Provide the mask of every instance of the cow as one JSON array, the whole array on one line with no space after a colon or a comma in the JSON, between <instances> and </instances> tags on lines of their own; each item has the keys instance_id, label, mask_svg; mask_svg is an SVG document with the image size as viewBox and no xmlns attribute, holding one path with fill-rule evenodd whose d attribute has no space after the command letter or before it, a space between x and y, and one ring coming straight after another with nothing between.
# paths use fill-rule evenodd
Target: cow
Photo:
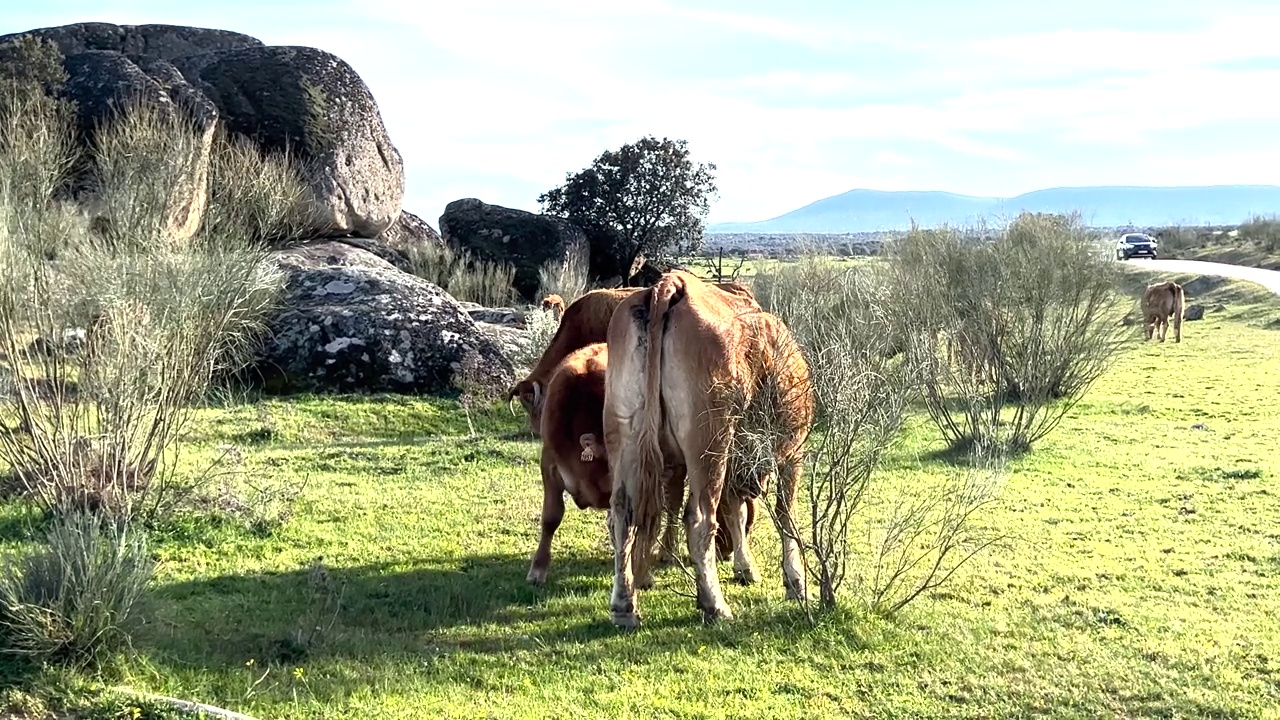
<instances>
[{"instance_id":1,"label":"cow","mask_svg":"<svg viewBox=\"0 0 1280 720\"><path fill-rule=\"evenodd\" d=\"M1170 316L1174 331L1174 342L1180 342L1185 301L1183 287L1175 282L1167 281L1148 285L1143 292L1141 299L1141 307L1144 320L1145 339L1149 342L1155 334L1160 342L1165 341Z\"/></svg>"},{"instance_id":2,"label":"cow","mask_svg":"<svg viewBox=\"0 0 1280 720\"><path fill-rule=\"evenodd\" d=\"M541 431L539 424L535 419L535 408L539 405L552 373L559 363L572 351L597 342L605 342L610 320L614 311L625 299L642 290L638 288L594 289L575 300L564 310L558 329L537 363L527 376L509 390L508 400L519 400L527 414L530 432L537 434ZM733 294L758 308L753 294L748 286L740 282L731 281L715 285L720 289Z\"/></svg>"},{"instance_id":3,"label":"cow","mask_svg":"<svg viewBox=\"0 0 1280 720\"><path fill-rule=\"evenodd\" d=\"M609 321L615 308L626 298L638 290L634 288L602 289L590 291L569 304L561 317L559 326L551 341L530 373L509 390L508 396L511 401L518 398L528 417L530 430L535 434L540 433L540 424L537 419L539 407L552 374L562 360L572 352L591 344L605 341Z\"/></svg>"},{"instance_id":4,"label":"cow","mask_svg":"<svg viewBox=\"0 0 1280 720\"><path fill-rule=\"evenodd\" d=\"M604 418L605 444L612 471L611 528L615 560L610 607L612 623L622 627L638 627L634 557L646 558L656 533L666 494L661 484L664 466L683 466L689 487L685 513L686 535L697 586L697 604L705 621L733 618L723 596L710 549L722 507L734 545L735 575L747 582L757 573L743 537L743 506L733 492L725 493L727 479L734 478L729 452L736 442L740 419L762 410L773 419L772 452L778 478L756 477L762 496L773 483L781 539L784 585L788 599L802 600L806 596L804 571L793 519L796 494L802 475L802 450L813 422L814 402L808 366L788 328L778 317L685 271L666 273L655 285L626 299L612 315L607 340L610 362L606 371Z\"/></svg>"},{"instance_id":5,"label":"cow","mask_svg":"<svg viewBox=\"0 0 1280 720\"><path fill-rule=\"evenodd\" d=\"M541 300L541 309L545 311L550 311L554 316L558 323L563 316L565 309L565 304L563 298L558 294L548 294Z\"/></svg>"},{"instance_id":6,"label":"cow","mask_svg":"<svg viewBox=\"0 0 1280 720\"><path fill-rule=\"evenodd\" d=\"M579 509L609 509L612 487L607 451L603 443L603 414L605 375L608 359L607 344L595 343L571 352L557 365L548 384L544 401L537 410L542 444L540 467L543 490L540 539L530 563L527 582L537 585L545 584L550 561L550 544L565 514L564 493L568 493ZM660 563L673 562L678 522L677 512L682 499L684 484L682 468L667 468L664 481L667 493L668 518ZM718 552L725 557L734 550L729 533L721 532L716 537ZM754 522L756 504L753 498L748 504L747 533ZM643 586L651 584L653 579L646 564L639 566Z\"/></svg>"}]
</instances>

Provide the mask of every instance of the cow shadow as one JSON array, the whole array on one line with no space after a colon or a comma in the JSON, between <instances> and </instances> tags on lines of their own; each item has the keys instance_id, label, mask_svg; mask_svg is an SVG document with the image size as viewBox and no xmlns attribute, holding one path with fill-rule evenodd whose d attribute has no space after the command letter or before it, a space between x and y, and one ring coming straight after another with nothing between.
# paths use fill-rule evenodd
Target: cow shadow
<instances>
[{"instance_id":1,"label":"cow shadow","mask_svg":"<svg viewBox=\"0 0 1280 720\"><path fill-rule=\"evenodd\" d=\"M612 569L611 557L559 554L553 560L547 585L539 588L525 583L529 556L510 554L469 555L439 567L423 561L262 574L231 575L159 585L153 592L149 625L135 637L135 647L151 655L153 662L183 667L202 666L221 672L254 658L259 664L298 665L319 658L354 660L365 664L396 663L407 657L427 658L459 652L490 656L519 651L543 652L561 646L572 646L574 659L585 661L617 652L616 642L628 635L610 622L607 605ZM711 641L734 644L745 638L800 632L804 624L797 606L791 605L753 608L733 623L711 629ZM689 630L703 626L691 596L677 611L646 617L644 630L655 643L653 651L687 645ZM680 582L674 568L659 574L658 585L676 589Z\"/></svg>"},{"instance_id":2,"label":"cow shadow","mask_svg":"<svg viewBox=\"0 0 1280 720\"><path fill-rule=\"evenodd\" d=\"M290 572L225 575L156 586L152 600L152 623L137 639L178 662L223 666L252 659L290 663L318 655L339 655L355 658L421 650L423 637L447 636L455 629L519 623L533 616L545 618L568 609L555 606L564 599L569 605L606 602L612 564L609 557L555 556L548 585L538 587L527 584L528 554L470 555L443 563L427 560L328 568L320 564Z\"/></svg>"}]
</instances>

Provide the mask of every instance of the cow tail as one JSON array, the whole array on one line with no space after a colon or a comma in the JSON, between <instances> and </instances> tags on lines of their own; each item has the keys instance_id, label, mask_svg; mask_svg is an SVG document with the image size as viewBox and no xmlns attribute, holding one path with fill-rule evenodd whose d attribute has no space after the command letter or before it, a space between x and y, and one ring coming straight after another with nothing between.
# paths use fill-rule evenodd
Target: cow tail
<instances>
[{"instance_id":1,"label":"cow tail","mask_svg":"<svg viewBox=\"0 0 1280 720\"><path fill-rule=\"evenodd\" d=\"M657 537L664 508L663 457L660 442L662 419L661 381L662 377L662 350L669 307L683 296L684 289L683 280L674 276L665 276L653 287L649 295L643 375L643 404L636 430L637 469L636 478L637 486L633 493L637 533L647 548Z\"/></svg>"}]
</instances>

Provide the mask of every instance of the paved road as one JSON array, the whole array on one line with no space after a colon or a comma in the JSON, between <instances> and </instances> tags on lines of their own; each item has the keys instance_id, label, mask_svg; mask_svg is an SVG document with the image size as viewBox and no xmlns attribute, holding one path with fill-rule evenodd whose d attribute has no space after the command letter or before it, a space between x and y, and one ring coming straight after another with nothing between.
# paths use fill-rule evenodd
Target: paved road
<instances>
[{"instance_id":1,"label":"paved road","mask_svg":"<svg viewBox=\"0 0 1280 720\"><path fill-rule=\"evenodd\" d=\"M1251 281L1263 286L1280 295L1280 271L1203 261L1160 259L1156 260L1135 259L1127 261L1137 267L1148 268L1159 271L1194 273L1204 275L1213 275Z\"/></svg>"}]
</instances>

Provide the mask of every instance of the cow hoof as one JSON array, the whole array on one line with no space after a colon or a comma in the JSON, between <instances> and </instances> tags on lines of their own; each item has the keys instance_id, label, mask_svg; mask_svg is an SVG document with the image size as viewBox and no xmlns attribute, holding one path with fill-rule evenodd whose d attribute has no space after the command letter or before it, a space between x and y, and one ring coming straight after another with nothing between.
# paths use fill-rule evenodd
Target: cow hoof
<instances>
[{"instance_id":1,"label":"cow hoof","mask_svg":"<svg viewBox=\"0 0 1280 720\"><path fill-rule=\"evenodd\" d=\"M807 593L803 584L786 583L786 589L785 596L788 601L798 601L803 602L807 600Z\"/></svg>"},{"instance_id":2,"label":"cow hoof","mask_svg":"<svg viewBox=\"0 0 1280 720\"><path fill-rule=\"evenodd\" d=\"M541 587L545 585L547 577L547 569L531 569L527 575L526 580L528 584Z\"/></svg>"},{"instance_id":3,"label":"cow hoof","mask_svg":"<svg viewBox=\"0 0 1280 720\"><path fill-rule=\"evenodd\" d=\"M745 569L735 569L733 577L735 582L742 585L750 585L760 582L760 577L758 571L754 568L749 568Z\"/></svg>"},{"instance_id":4,"label":"cow hoof","mask_svg":"<svg viewBox=\"0 0 1280 720\"><path fill-rule=\"evenodd\" d=\"M653 575L649 573L645 573L644 575L635 577L635 587L640 590L647 590L652 589L655 585L655 580Z\"/></svg>"},{"instance_id":5,"label":"cow hoof","mask_svg":"<svg viewBox=\"0 0 1280 720\"><path fill-rule=\"evenodd\" d=\"M713 624L723 621L727 622L734 620L733 615L727 606L723 605L716 607L702 610L702 619L705 624Z\"/></svg>"},{"instance_id":6,"label":"cow hoof","mask_svg":"<svg viewBox=\"0 0 1280 720\"><path fill-rule=\"evenodd\" d=\"M611 621L616 627L628 629L635 629L641 626L641 620L639 614L634 612L621 612L613 611L611 614Z\"/></svg>"}]
</instances>

